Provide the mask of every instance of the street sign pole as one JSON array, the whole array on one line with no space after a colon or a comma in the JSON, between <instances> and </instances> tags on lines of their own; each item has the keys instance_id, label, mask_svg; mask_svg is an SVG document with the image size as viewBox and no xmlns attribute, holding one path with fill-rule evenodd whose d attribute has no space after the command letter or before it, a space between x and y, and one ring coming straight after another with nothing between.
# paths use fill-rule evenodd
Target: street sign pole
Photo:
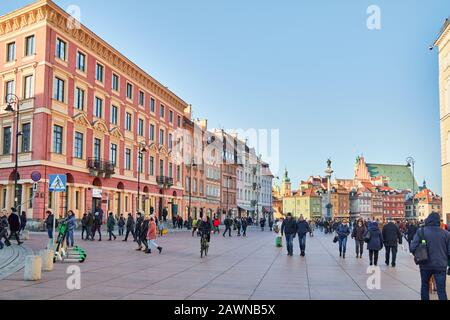
<instances>
[{"instance_id":1,"label":"street sign pole","mask_svg":"<svg viewBox=\"0 0 450 320\"><path fill-rule=\"evenodd\" d=\"M55 192L53 192L53 203L54 207L53 228L52 235L53 245L53 249L55 249L55 243L56 227L56 223L57 205L57 201L56 197L57 193Z\"/></svg>"}]
</instances>

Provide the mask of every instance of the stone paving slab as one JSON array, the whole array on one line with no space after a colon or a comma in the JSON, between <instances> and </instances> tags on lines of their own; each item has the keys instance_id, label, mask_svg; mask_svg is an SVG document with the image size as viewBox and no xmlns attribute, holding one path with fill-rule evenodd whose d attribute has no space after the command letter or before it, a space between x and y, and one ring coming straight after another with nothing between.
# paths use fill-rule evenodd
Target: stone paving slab
<instances>
[{"instance_id":1,"label":"stone paving slab","mask_svg":"<svg viewBox=\"0 0 450 320\"><path fill-rule=\"evenodd\" d=\"M41 282L24 282L22 272L17 272L0 281L0 299L43 299L60 300L85 299L178 300L256 300L261 299L290 300L416 300L420 298L420 276L411 256L405 251L399 251L396 269L384 265L384 251L380 251L381 290L368 290L367 285L368 252L360 259L355 258L353 241L348 242L347 260L340 259L337 245L332 243L332 237L317 233L315 237L307 239L307 257L299 257L298 241L295 241L294 257L287 257L284 248L274 248L274 234L268 231L262 232L255 228L249 231L247 238L238 237L224 238L220 235L213 235L208 257L200 260L199 249L199 238L191 236L190 232L174 232L156 241L164 248L162 255L153 253L149 255L136 251L137 244L130 241L103 241L81 241L79 233L75 236L77 244L87 250L88 257L85 263L77 265L81 268L81 290L71 291L66 286L68 264L56 263L54 272L44 272ZM46 234L32 233L27 245L36 251L44 247L47 242Z\"/></svg>"}]
</instances>

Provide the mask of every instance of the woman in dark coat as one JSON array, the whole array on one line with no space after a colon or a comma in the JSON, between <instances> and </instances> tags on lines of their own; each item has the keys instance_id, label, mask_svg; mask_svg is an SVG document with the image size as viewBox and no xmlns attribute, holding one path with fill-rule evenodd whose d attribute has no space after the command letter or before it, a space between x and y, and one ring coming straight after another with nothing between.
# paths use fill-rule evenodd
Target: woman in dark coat
<instances>
[{"instance_id":1,"label":"woman in dark coat","mask_svg":"<svg viewBox=\"0 0 450 320\"><path fill-rule=\"evenodd\" d=\"M378 260L378 256L379 252L383 247L383 237L377 222L373 222L369 224L368 232L367 230L365 237L368 245L367 244L367 248L369 251L369 257L371 267L373 265L377 266Z\"/></svg>"},{"instance_id":2,"label":"woman in dark coat","mask_svg":"<svg viewBox=\"0 0 450 320\"><path fill-rule=\"evenodd\" d=\"M26 212L24 211L22 211L20 218L20 225L21 223L20 232L22 233L25 229L27 223L27 219Z\"/></svg>"},{"instance_id":3,"label":"woman in dark coat","mask_svg":"<svg viewBox=\"0 0 450 320\"><path fill-rule=\"evenodd\" d=\"M356 252L356 257L358 258L362 258L363 251L364 245L364 234L365 236L367 230L362 219L361 219L359 220L358 220L356 225L353 230L352 234L352 238L355 240Z\"/></svg>"},{"instance_id":4,"label":"woman in dark coat","mask_svg":"<svg viewBox=\"0 0 450 320\"><path fill-rule=\"evenodd\" d=\"M14 235L18 243L18 245L20 245L24 242L21 242L19 238L20 224L20 220L19 216L16 212L12 211L8 218L8 221L10 229L11 232L9 236L9 241L13 235Z\"/></svg>"}]
</instances>

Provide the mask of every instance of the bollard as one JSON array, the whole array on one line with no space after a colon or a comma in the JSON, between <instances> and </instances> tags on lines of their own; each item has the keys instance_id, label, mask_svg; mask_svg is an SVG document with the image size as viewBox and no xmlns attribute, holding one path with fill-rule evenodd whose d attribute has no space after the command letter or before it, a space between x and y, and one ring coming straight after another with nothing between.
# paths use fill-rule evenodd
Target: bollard
<instances>
[{"instance_id":1,"label":"bollard","mask_svg":"<svg viewBox=\"0 0 450 320\"><path fill-rule=\"evenodd\" d=\"M52 271L54 266L54 261L53 263L54 255L54 251L52 250L41 250L40 252L40 256L42 260L42 271Z\"/></svg>"},{"instance_id":2,"label":"bollard","mask_svg":"<svg viewBox=\"0 0 450 320\"><path fill-rule=\"evenodd\" d=\"M27 281L37 281L41 279L42 260L40 256L30 255L26 256L25 263L24 276L24 280Z\"/></svg>"},{"instance_id":3,"label":"bollard","mask_svg":"<svg viewBox=\"0 0 450 320\"><path fill-rule=\"evenodd\" d=\"M51 239L49 239L47 245L47 247L45 247L49 250L54 250L53 240Z\"/></svg>"},{"instance_id":4,"label":"bollard","mask_svg":"<svg viewBox=\"0 0 450 320\"><path fill-rule=\"evenodd\" d=\"M25 240L29 240L29 232L28 230L24 230L22 233L22 239Z\"/></svg>"}]
</instances>

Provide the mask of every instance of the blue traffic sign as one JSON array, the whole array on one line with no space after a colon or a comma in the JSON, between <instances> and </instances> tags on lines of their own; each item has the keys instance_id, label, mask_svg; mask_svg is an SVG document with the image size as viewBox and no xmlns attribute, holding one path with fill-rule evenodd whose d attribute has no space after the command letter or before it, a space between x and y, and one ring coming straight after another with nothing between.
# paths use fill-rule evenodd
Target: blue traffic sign
<instances>
[{"instance_id":1,"label":"blue traffic sign","mask_svg":"<svg viewBox=\"0 0 450 320\"><path fill-rule=\"evenodd\" d=\"M67 178L65 174L57 174L53 175L49 175L49 191L52 192L65 192L66 190Z\"/></svg>"},{"instance_id":2,"label":"blue traffic sign","mask_svg":"<svg viewBox=\"0 0 450 320\"><path fill-rule=\"evenodd\" d=\"M39 182L41 179L41 175L39 171L34 171L33 173L32 171L31 178L34 182Z\"/></svg>"}]
</instances>

